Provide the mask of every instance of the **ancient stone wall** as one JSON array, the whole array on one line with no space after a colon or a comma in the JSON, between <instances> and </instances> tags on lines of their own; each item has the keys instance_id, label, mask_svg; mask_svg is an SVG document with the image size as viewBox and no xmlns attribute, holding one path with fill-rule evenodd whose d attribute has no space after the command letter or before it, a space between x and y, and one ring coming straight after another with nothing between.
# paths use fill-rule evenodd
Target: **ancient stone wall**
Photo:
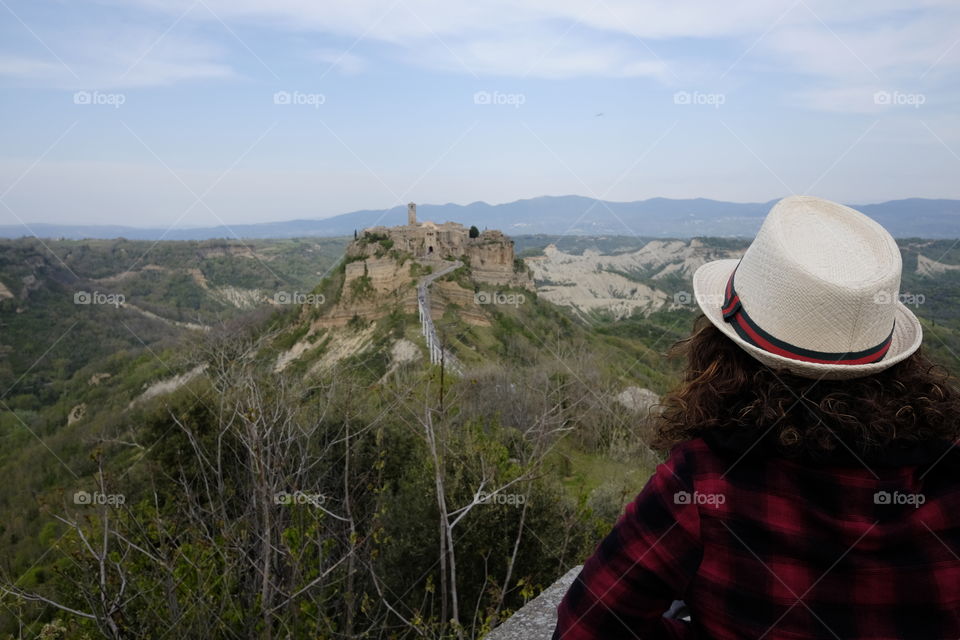
<instances>
[{"instance_id":1,"label":"ancient stone wall","mask_svg":"<svg viewBox=\"0 0 960 640\"><path fill-rule=\"evenodd\" d=\"M557 623L557 607L565 594L583 567L577 566L570 570L556 582L516 612L484 638L484 640L550 640Z\"/></svg>"},{"instance_id":2,"label":"ancient stone wall","mask_svg":"<svg viewBox=\"0 0 960 640\"><path fill-rule=\"evenodd\" d=\"M372 288L379 294L393 291L409 283L413 279L410 275L410 261L406 261L403 265L387 255L381 258L372 257L346 264L344 290L345 294L351 291L352 282L365 275L370 278Z\"/></svg>"},{"instance_id":3,"label":"ancient stone wall","mask_svg":"<svg viewBox=\"0 0 960 640\"><path fill-rule=\"evenodd\" d=\"M391 227L377 226L363 230L365 235L385 235L393 241L393 248L403 252L407 252L418 258L432 257L443 258L460 258L464 253L464 249L468 236L468 231L463 225L453 222L438 224L430 222ZM357 248L362 254L369 255L377 249L378 243L368 243Z\"/></svg>"}]
</instances>

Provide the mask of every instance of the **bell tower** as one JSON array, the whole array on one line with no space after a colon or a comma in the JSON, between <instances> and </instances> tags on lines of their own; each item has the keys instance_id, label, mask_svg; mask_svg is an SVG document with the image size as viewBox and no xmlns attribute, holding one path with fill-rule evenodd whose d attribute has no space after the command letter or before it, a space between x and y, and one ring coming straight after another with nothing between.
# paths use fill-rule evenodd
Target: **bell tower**
<instances>
[{"instance_id":1,"label":"bell tower","mask_svg":"<svg viewBox=\"0 0 960 640\"><path fill-rule=\"evenodd\" d=\"M416 214L416 205L413 201L408 204L408 225L413 226L417 225Z\"/></svg>"}]
</instances>

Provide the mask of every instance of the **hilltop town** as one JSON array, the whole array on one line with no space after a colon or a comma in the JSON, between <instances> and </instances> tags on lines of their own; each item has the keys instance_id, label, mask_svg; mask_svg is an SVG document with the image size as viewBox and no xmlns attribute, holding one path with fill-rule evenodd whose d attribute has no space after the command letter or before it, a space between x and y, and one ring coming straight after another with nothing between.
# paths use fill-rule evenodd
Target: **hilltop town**
<instances>
[{"instance_id":1,"label":"hilltop town","mask_svg":"<svg viewBox=\"0 0 960 640\"><path fill-rule=\"evenodd\" d=\"M409 258L423 264L436 263L443 260L466 258L475 281L486 284L510 286L527 286L530 280L521 273L522 268L515 260L513 241L499 230L485 230L470 238L470 230L460 223L448 221L440 224L430 221L418 222L416 204L411 202L408 206L408 224L392 227L376 226L365 229L347 249L348 258L363 258L347 265L347 283L361 275L365 268L376 281L376 272L390 261L384 261L383 249L389 258Z\"/></svg>"},{"instance_id":2,"label":"hilltop town","mask_svg":"<svg viewBox=\"0 0 960 640\"><path fill-rule=\"evenodd\" d=\"M334 326L345 324L357 313L370 320L388 313L387 301L398 302L406 310L413 312L417 306L415 286L418 279L446 268L454 261L460 261L469 270L469 279L475 286L516 287L533 290L533 282L526 265L515 257L513 241L499 230L472 231L461 223L453 222L417 221L416 203L409 203L407 224L392 227L375 226L356 233L354 241L346 248L343 291L340 301L323 319L323 324ZM476 306L475 295L478 290L465 288L456 282L444 281L433 285L442 292L436 310L442 313L443 303L454 303L462 306L464 319L469 322L486 323Z\"/></svg>"}]
</instances>

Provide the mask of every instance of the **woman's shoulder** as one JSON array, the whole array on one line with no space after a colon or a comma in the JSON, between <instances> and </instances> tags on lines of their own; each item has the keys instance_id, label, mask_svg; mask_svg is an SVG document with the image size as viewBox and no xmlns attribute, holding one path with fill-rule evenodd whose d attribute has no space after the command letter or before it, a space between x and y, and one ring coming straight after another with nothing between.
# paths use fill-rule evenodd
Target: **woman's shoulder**
<instances>
[{"instance_id":1,"label":"woman's shoulder","mask_svg":"<svg viewBox=\"0 0 960 640\"><path fill-rule=\"evenodd\" d=\"M725 466L729 464L729 456L722 450L715 449L706 437L697 437L674 444L669 451L662 467L666 473L682 478L692 478L696 476L723 474Z\"/></svg>"},{"instance_id":2,"label":"woman's shoulder","mask_svg":"<svg viewBox=\"0 0 960 640\"><path fill-rule=\"evenodd\" d=\"M705 432L699 436L676 444L671 448L668 459L676 469L688 470L696 475L719 473L725 477L732 466L757 467L801 468L821 473L825 471L851 469L883 471L913 467L939 471L936 475L945 474L960 478L960 442L934 438L905 442L894 442L886 446L873 449L851 446L837 448L831 451L793 451L779 443L773 434L741 429L735 430L716 429Z\"/></svg>"}]
</instances>

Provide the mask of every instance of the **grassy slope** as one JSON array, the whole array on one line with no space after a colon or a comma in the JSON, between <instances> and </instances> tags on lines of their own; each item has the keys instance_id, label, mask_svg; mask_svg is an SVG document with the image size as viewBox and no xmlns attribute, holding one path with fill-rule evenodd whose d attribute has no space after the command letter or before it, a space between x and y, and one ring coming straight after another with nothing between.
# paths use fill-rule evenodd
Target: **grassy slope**
<instances>
[{"instance_id":1,"label":"grassy slope","mask_svg":"<svg viewBox=\"0 0 960 640\"><path fill-rule=\"evenodd\" d=\"M127 411L128 404L151 382L184 371L191 356L180 342L184 332L112 308L78 307L71 300L86 278L103 278L126 270L130 254L144 248L142 243L107 241L50 245L69 270L31 240L0 244L0 279L18 295L23 278L32 275L43 284L23 299L0 301L0 343L7 346L0 362L0 391L13 387L0 406L0 469L7 480L0 488L0 556L4 571L20 576L48 549L55 533L39 505L87 482L95 468L89 454L103 436L134 438L141 408ZM452 307L438 323L460 359L469 365L492 361L520 369L546 359L561 362L587 354L599 363L604 387L615 391L632 384L663 393L670 385L680 364L662 359L664 350L687 333L695 315L689 310L656 313L649 317L585 326L568 313L527 292L524 304L486 307L490 327L467 325ZM927 349L956 372L960 350L960 274L953 272L934 279L915 276L916 248L904 247L904 290L926 295L916 311L925 324ZM585 499L598 488L616 493L621 503L641 488L652 468L649 460L614 460L568 441L556 450L556 466L571 494ZM245 287L276 286L276 275L258 271L254 260L235 256L206 262L196 258L196 243L163 243L162 251L151 251L151 261L174 268L200 268L211 283ZM273 256L269 269L306 292L335 257L336 244L321 246L287 241L257 243L256 251ZM389 365L384 349L400 336L422 345L416 314L393 313L377 323L369 351L354 355L358 373L374 385ZM154 281L144 276L145 294L132 287L129 293L172 313L193 297L190 288L177 289L179 273ZM294 344L320 310L279 310L269 322L286 328L275 346L278 352ZM920 248L925 256L960 265L960 252L945 243ZM323 354L329 335L322 334L308 353L292 366L303 373ZM336 300L342 277L338 269L315 289ZM239 317L240 313L205 300L191 310ZM87 418L66 427L68 411L82 402L88 405ZM47 564L31 569L25 585L42 580ZM94 373L111 373L111 377L91 386L90 379ZM124 454L131 465L138 457L135 448ZM67 336L45 351L64 332Z\"/></svg>"},{"instance_id":2,"label":"grassy slope","mask_svg":"<svg viewBox=\"0 0 960 640\"><path fill-rule=\"evenodd\" d=\"M190 352L182 342L193 332L120 306L74 304L74 295L81 291L123 294L129 302L169 319L231 322L263 312L237 309L199 286L188 270L198 269L211 288L225 286L270 290L307 291L339 259L346 239L256 241L249 243L260 259L236 255L203 256L203 250L239 243L208 242L135 242L123 240L47 241L26 239L0 241L0 280L15 296L0 301L0 469L7 480L0 488L0 564L4 570L18 575L40 557L50 541L39 533L50 521L40 513L40 503L76 486L95 470L89 454L103 438L135 438L137 411L128 411L128 404L154 382L180 374L190 366ZM68 426L68 414L79 405L86 405L86 417ZM135 275L106 283L97 280L119 275L132 268ZM281 309L279 318L292 310Z\"/></svg>"}]
</instances>

